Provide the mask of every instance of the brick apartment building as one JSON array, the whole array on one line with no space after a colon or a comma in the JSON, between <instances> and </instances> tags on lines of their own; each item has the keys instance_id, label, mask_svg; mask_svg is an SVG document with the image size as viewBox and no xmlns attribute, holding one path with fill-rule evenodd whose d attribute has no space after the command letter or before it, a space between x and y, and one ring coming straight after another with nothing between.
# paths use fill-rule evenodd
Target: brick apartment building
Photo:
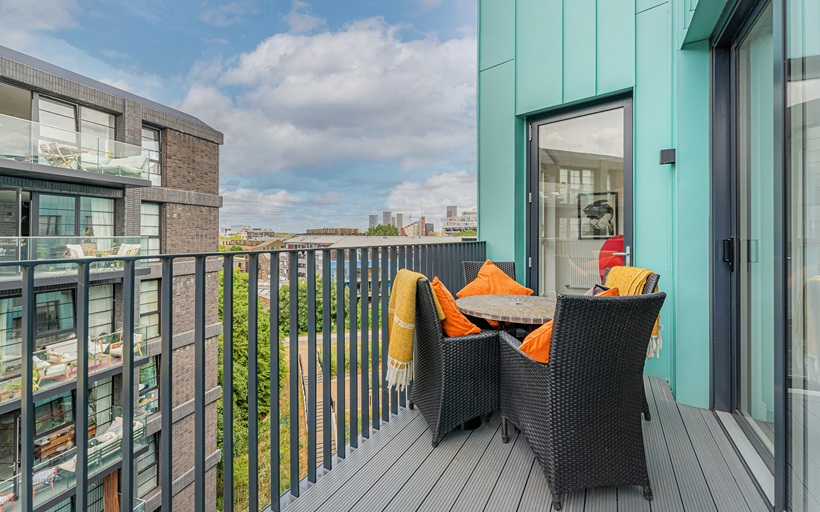
<instances>
[{"instance_id":1,"label":"brick apartment building","mask_svg":"<svg viewBox=\"0 0 820 512\"><path fill-rule=\"evenodd\" d=\"M101 256L216 251L218 242L219 185L219 149L224 136L195 117L0 46L0 260L46 260ZM173 492L175 510L193 510L194 422L194 338L193 261L180 261L174 266L174 333L160 332L159 289L161 272L158 264L138 264L135 360L139 367L137 418L142 439L135 445L138 461L138 493L149 511L157 509L161 492ZM57 471L53 489L35 493L35 510L74 511L72 479L76 393L76 269L71 263L39 266L35 276L37 310L34 364L39 373L35 391L35 470ZM89 446L99 459L89 456L89 510L111 510L110 495L116 496L118 473L116 446L111 450L115 429L121 395L122 359L121 337L123 273L114 266L92 268L89 292ZM12 267L0 269L0 494L15 492L19 484L21 321L20 277ZM207 474L208 503L216 504L216 464L220 456L216 446L217 340L221 331L216 303L207 303L207 361ZM158 454L161 415L173 410L174 489L160 489ZM173 336L173 396L164 396L158 386L161 336ZM219 261L209 263L206 283L208 299L217 296Z\"/></svg>"}]
</instances>

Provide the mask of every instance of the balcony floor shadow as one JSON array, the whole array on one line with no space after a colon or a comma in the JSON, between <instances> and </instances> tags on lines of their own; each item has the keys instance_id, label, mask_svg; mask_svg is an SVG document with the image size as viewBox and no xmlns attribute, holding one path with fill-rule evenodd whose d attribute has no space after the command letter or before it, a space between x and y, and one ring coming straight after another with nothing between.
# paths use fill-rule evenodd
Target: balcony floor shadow
<instances>
[{"instance_id":1,"label":"balcony floor shadow","mask_svg":"<svg viewBox=\"0 0 820 512\"><path fill-rule=\"evenodd\" d=\"M302 496L294 500L287 493L282 499L282 509L288 511L462 511L511 511L550 510L551 497L545 477L523 435L513 435L508 444L501 443L500 416L496 412L489 422L472 431L457 430L447 435L436 449L432 449L429 429L418 411L404 409L330 471L302 491ZM653 421L643 423L649 473L654 495L653 502L644 501L639 487L601 488L567 495L563 510L570 511L610 510L615 511L766 511L770 509L712 412L676 404L665 381L646 377L646 390Z\"/></svg>"}]
</instances>

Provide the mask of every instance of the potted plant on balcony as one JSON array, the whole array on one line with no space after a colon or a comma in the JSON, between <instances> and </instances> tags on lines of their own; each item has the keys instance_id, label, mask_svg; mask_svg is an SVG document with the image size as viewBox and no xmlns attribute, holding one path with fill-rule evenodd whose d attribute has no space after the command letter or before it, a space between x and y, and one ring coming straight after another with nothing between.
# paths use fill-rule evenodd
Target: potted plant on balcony
<instances>
[{"instance_id":1,"label":"potted plant on balcony","mask_svg":"<svg viewBox=\"0 0 820 512\"><path fill-rule=\"evenodd\" d=\"M22 391L22 384L21 379L17 378L19 379L15 379L8 384L12 394L13 398L20 398Z\"/></svg>"}]
</instances>

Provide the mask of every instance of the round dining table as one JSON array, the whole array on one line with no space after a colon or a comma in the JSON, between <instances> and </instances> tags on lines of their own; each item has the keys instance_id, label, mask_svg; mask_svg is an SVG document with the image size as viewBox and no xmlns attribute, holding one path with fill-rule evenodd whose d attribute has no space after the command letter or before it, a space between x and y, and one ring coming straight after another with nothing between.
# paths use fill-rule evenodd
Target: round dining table
<instances>
[{"instance_id":1,"label":"round dining table","mask_svg":"<svg viewBox=\"0 0 820 512\"><path fill-rule=\"evenodd\" d=\"M457 299L456 304L459 310L466 315L491 320L516 324L541 325L553 319L556 303L556 298L540 296L506 295L477 295Z\"/></svg>"}]
</instances>

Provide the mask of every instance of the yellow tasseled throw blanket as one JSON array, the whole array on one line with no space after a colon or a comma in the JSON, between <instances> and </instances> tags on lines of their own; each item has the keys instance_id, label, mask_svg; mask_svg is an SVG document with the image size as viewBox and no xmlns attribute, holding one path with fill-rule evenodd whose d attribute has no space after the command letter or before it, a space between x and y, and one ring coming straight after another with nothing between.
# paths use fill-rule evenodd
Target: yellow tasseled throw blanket
<instances>
[{"instance_id":1,"label":"yellow tasseled throw blanket","mask_svg":"<svg viewBox=\"0 0 820 512\"><path fill-rule=\"evenodd\" d=\"M610 288L615 287L619 288L620 295L640 295L643 291L647 279L652 272L647 269L623 266L617 266L611 268L606 278L605 285ZM662 345L660 314L655 323L647 351L647 359L650 359L657 355L659 356Z\"/></svg>"},{"instance_id":2,"label":"yellow tasseled throw blanket","mask_svg":"<svg viewBox=\"0 0 820 512\"><path fill-rule=\"evenodd\" d=\"M397 387L401 390L407 387L413 378L413 364L416 309L416 292L418 279L426 277L422 274L403 269L397 272L392 288L388 311L388 326L389 344L386 381L390 387ZM445 318L443 311L434 293L432 294L440 321Z\"/></svg>"}]
</instances>

